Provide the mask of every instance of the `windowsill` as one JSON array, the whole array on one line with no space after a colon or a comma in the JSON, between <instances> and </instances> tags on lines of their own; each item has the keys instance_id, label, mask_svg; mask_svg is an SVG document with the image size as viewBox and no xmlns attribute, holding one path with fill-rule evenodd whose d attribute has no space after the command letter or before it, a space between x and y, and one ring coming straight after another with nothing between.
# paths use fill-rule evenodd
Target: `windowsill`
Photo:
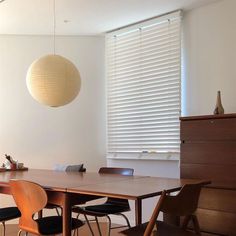
<instances>
[{"instance_id":1,"label":"windowsill","mask_svg":"<svg viewBox=\"0 0 236 236\"><path fill-rule=\"evenodd\" d=\"M120 160L133 160L150 161L156 160L165 161L179 161L179 153L140 153L142 154L136 153L121 153L117 154L117 153L115 154L107 154L107 159Z\"/></svg>"}]
</instances>

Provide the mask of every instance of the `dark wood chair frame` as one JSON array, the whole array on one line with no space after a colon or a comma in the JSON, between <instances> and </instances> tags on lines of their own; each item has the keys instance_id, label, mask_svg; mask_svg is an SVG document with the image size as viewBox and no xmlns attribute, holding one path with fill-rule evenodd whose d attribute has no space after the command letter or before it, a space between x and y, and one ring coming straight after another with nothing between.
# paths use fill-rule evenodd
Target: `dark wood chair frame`
<instances>
[{"instance_id":1,"label":"dark wood chair frame","mask_svg":"<svg viewBox=\"0 0 236 236\"><path fill-rule=\"evenodd\" d=\"M182 188L178 194L174 196L170 195L164 190L153 212L149 222L144 224L133 227L127 230L120 232L125 235L132 236L136 236L140 235L147 236L151 236L155 230L158 232L158 224L161 222L156 220L160 212L180 217L184 217L184 219L181 226L175 230L180 234L185 231L184 235L188 235L187 227L190 221L192 221L195 234L200 235L200 229L197 217L193 214L196 210L198 205L198 201L201 189L201 184L185 184ZM168 236L168 227L174 227L163 222L163 226L165 226L167 230L166 233L161 234L160 236ZM193 235L192 231L189 235ZM170 236L175 236L174 234Z\"/></svg>"}]
</instances>

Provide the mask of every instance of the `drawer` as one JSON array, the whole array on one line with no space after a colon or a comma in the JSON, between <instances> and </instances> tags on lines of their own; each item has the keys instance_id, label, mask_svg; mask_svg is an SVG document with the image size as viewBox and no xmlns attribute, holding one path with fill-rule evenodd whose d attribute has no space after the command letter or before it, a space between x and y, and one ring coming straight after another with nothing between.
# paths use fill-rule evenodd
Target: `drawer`
<instances>
[{"instance_id":1,"label":"drawer","mask_svg":"<svg viewBox=\"0 0 236 236\"><path fill-rule=\"evenodd\" d=\"M181 164L180 172L181 178L189 178L206 179L211 180L214 185L214 181L219 182L232 182L236 183L236 165L222 165L202 164Z\"/></svg>"},{"instance_id":2,"label":"drawer","mask_svg":"<svg viewBox=\"0 0 236 236\"><path fill-rule=\"evenodd\" d=\"M236 219L236 214L225 212L210 210L203 209L199 208L197 211L196 215L197 215L199 221L200 229L205 232L218 234L223 235L232 236L236 236L236 223L235 225Z\"/></svg>"},{"instance_id":3,"label":"drawer","mask_svg":"<svg viewBox=\"0 0 236 236\"><path fill-rule=\"evenodd\" d=\"M181 163L184 164L213 164L232 165L230 164L236 165L236 141L215 141L203 142L199 142L195 141L197 142L189 142L181 143Z\"/></svg>"},{"instance_id":4,"label":"drawer","mask_svg":"<svg viewBox=\"0 0 236 236\"><path fill-rule=\"evenodd\" d=\"M221 189L211 188L205 187L207 188L202 188L199 200L198 207L202 209L212 210L226 212L236 214L236 190L231 190Z\"/></svg>"},{"instance_id":5,"label":"drawer","mask_svg":"<svg viewBox=\"0 0 236 236\"><path fill-rule=\"evenodd\" d=\"M181 121L180 130L181 128L181 140L193 140L191 141L198 140L236 140L236 118L225 118L223 119L215 119L199 120L195 120Z\"/></svg>"}]
</instances>

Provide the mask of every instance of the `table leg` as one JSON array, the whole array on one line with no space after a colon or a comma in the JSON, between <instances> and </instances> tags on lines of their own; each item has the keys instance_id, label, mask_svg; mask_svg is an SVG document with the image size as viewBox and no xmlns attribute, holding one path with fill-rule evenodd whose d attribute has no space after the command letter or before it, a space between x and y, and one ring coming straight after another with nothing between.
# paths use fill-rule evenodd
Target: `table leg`
<instances>
[{"instance_id":1,"label":"table leg","mask_svg":"<svg viewBox=\"0 0 236 236\"><path fill-rule=\"evenodd\" d=\"M138 225L142 223L142 201L141 199L137 199L136 201L135 199L135 224Z\"/></svg>"},{"instance_id":2,"label":"table leg","mask_svg":"<svg viewBox=\"0 0 236 236\"><path fill-rule=\"evenodd\" d=\"M64 193L63 196L62 209L63 225L63 231L62 235L65 236L71 236L71 208L69 196L68 194Z\"/></svg>"}]
</instances>

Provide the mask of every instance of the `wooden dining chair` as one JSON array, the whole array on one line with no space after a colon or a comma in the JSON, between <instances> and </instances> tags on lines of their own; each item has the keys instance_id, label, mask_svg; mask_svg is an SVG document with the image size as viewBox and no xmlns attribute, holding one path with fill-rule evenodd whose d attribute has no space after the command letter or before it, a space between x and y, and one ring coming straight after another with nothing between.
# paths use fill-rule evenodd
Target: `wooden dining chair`
<instances>
[{"instance_id":1,"label":"wooden dining chair","mask_svg":"<svg viewBox=\"0 0 236 236\"><path fill-rule=\"evenodd\" d=\"M200 235L200 230L197 217L193 214L196 210L198 205L198 201L201 189L201 184L185 184L182 188L178 194L174 196L168 195L166 191L163 192L152 214L150 221L148 222L131 228L120 232L121 234L129 236L149 236L153 235L164 236L189 236ZM182 225L178 227L178 226L171 225L162 221L158 221L157 218L160 212L167 213L165 214L170 214L177 217L184 217ZM193 226L193 232L187 230L188 223L192 220Z\"/></svg>"},{"instance_id":2,"label":"wooden dining chair","mask_svg":"<svg viewBox=\"0 0 236 236\"><path fill-rule=\"evenodd\" d=\"M129 203L127 199L121 199L108 197L106 201L104 203L96 205L91 205L83 207L75 207L71 210L79 215L79 214L83 214L90 230L91 234L94 236L94 234L87 216L91 216L95 217L95 221L97 225L98 231L100 236L102 236L101 230L98 221L98 217L106 217L108 220L108 235L110 235L112 229L117 228L126 227L130 228L130 224L128 218L122 213L129 211L130 211L130 207ZM114 174L126 176L133 176L134 170L135 169L127 168L122 168L106 167L102 167L98 170L100 174ZM110 215L118 215L122 216L125 220L126 221L126 225L124 226L112 227Z\"/></svg>"},{"instance_id":3,"label":"wooden dining chair","mask_svg":"<svg viewBox=\"0 0 236 236\"><path fill-rule=\"evenodd\" d=\"M12 194L17 206L21 212L21 216L19 222L19 229L18 236L20 236L21 232L25 231L27 236L29 232L36 235L54 235L62 233L62 216L51 216L39 218L35 219L35 214L42 210L46 205L48 200L47 195L44 189L39 185L35 183L29 181L21 180L10 180L10 185ZM72 218L72 230L77 229L83 225L83 222L77 219Z\"/></svg>"},{"instance_id":4,"label":"wooden dining chair","mask_svg":"<svg viewBox=\"0 0 236 236\"><path fill-rule=\"evenodd\" d=\"M0 208L0 222L3 226L3 236L7 235L6 234L6 229L5 222L11 220L18 218L21 216L19 209L16 207L3 207L5 208Z\"/></svg>"}]
</instances>

